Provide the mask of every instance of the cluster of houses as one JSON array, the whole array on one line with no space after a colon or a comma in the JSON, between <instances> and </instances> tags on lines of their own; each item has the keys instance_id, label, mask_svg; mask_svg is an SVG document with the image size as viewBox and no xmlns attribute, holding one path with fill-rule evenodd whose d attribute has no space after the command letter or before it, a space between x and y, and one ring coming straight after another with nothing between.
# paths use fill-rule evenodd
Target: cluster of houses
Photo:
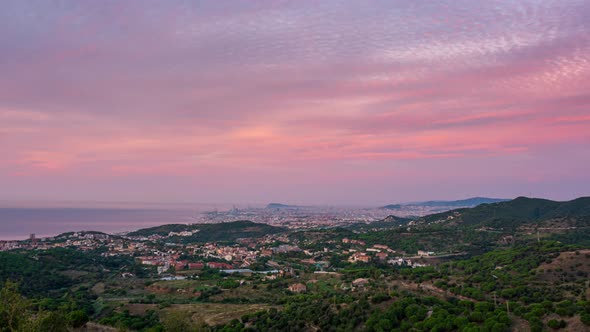
<instances>
[{"instance_id":1,"label":"cluster of houses","mask_svg":"<svg viewBox=\"0 0 590 332\"><path fill-rule=\"evenodd\" d=\"M121 237L112 236L108 234L96 232L73 232L54 237L34 238L24 241L0 241L0 251L5 250L21 249L32 250L45 250L53 248L66 247L75 247L79 250L85 251L98 249L106 247L109 250L102 255L109 256L131 254L146 248L145 244L140 242L133 242Z\"/></svg>"},{"instance_id":2,"label":"cluster of houses","mask_svg":"<svg viewBox=\"0 0 590 332\"><path fill-rule=\"evenodd\" d=\"M349 244L354 244L364 246L367 244L364 241L352 239L347 238L343 238L342 241L342 243Z\"/></svg>"},{"instance_id":3,"label":"cluster of houses","mask_svg":"<svg viewBox=\"0 0 590 332\"><path fill-rule=\"evenodd\" d=\"M386 245L378 244L374 244L371 248L367 248L362 251L358 251L355 249L350 249L347 251L353 253L348 257L347 261L351 263L368 263L374 260L382 262L386 262L391 265L398 266L406 266L414 268L419 267L427 266L427 264L419 263L403 257L390 257L390 254L394 254L397 252ZM434 255L434 252L430 251L418 250L417 256L422 257L428 257ZM364 242L355 240L351 240L345 237L341 242L360 245L364 245Z\"/></svg>"},{"instance_id":4,"label":"cluster of houses","mask_svg":"<svg viewBox=\"0 0 590 332\"><path fill-rule=\"evenodd\" d=\"M353 290L351 291L359 290L363 290L370 284L370 279L364 278L357 278L349 284L344 283L339 287L344 290ZM306 284L302 283L295 283L288 286L289 291L296 293L302 293L307 292L308 288ZM307 283L313 283L317 282L317 280L311 280Z\"/></svg>"},{"instance_id":5,"label":"cluster of houses","mask_svg":"<svg viewBox=\"0 0 590 332\"><path fill-rule=\"evenodd\" d=\"M0 251L5 251L17 249L28 249L26 248L30 246L27 244L26 246L22 241L0 241Z\"/></svg>"},{"instance_id":6,"label":"cluster of houses","mask_svg":"<svg viewBox=\"0 0 590 332\"><path fill-rule=\"evenodd\" d=\"M399 257L397 257L387 261L388 264L402 267L402 266L415 268L428 266L427 264L419 263L410 259L403 258Z\"/></svg>"},{"instance_id":7,"label":"cluster of houses","mask_svg":"<svg viewBox=\"0 0 590 332\"><path fill-rule=\"evenodd\" d=\"M79 232L65 234L59 237L39 239L26 241L8 241L0 242L0 250L7 250L25 247L31 249L48 249L54 247L75 247L80 250L93 250L107 248L101 255L106 256L129 255L135 257L141 264L157 267L158 272L163 273L168 271L197 270L206 268L222 270L245 269L250 267L262 257L272 257L276 255L304 252L309 258L296 258L300 264L316 266L316 270L323 271L327 270L330 264L324 255L343 255L348 262L353 263L387 262L392 265L417 267L423 265L409 259L397 257L403 255L382 244L376 244L368 248L364 241L347 238L342 238L341 243L350 245L343 248L335 240L325 242L327 246L320 251L303 250L284 234L269 235L256 239L242 239L235 245L220 245L216 243L195 244L183 246L176 244L168 244L163 248L158 245L153 245L144 238L138 239L134 237L116 236L95 232ZM167 237L178 236L189 236L199 231L170 232ZM282 265L270 259L264 263L269 267L275 269L281 269ZM432 256L434 252L419 250L416 258ZM179 259L184 255L189 255L194 259Z\"/></svg>"},{"instance_id":8,"label":"cluster of houses","mask_svg":"<svg viewBox=\"0 0 590 332\"><path fill-rule=\"evenodd\" d=\"M173 237L177 236L184 237L192 236L194 234L199 232L198 228L194 230L189 231L173 232L169 232L168 237Z\"/></svg>"}]
</instances>

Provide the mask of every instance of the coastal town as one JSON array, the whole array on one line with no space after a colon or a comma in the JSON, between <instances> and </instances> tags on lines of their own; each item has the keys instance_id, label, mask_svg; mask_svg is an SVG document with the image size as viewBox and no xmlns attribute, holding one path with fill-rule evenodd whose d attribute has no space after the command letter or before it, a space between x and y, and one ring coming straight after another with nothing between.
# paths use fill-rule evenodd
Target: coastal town
<instances>
[{"instance_id":1,"label":"coastal town","mask_svg":"<svg viewBox=\"0 0 590 332\"><path fill-rule=\"evenodd\" d=\"M148 236L114 235L98 232L71 232L52 237L37 238L32 233L29 239L21 241L0 241L0 251L15 250L46 250L54 248L70 248L82 251L94 251L105 257L120 256L124 255L133 257L138 263L148 267L154 267L158 275L182 278L194 271L206 268L231 273L252 273L257 271L279 273L296 269L321 272L335 272L339 269L331 263L339 261L355 264L377 263L383 265L411 267L422 267L427 265L416 259L433 256L433 252L420 250L417 255L412 255L392 249L384 244L367 245L364 241L346 238L322 242L322 248L315 249L317 243L293 240L289 233L270 234L255 238L241 238L231 243L206 242L202 243L176 243L171 240L191 236L199 231L194 231L170 232L166 235L153 234Z\"/></svg>"}]
</instances>

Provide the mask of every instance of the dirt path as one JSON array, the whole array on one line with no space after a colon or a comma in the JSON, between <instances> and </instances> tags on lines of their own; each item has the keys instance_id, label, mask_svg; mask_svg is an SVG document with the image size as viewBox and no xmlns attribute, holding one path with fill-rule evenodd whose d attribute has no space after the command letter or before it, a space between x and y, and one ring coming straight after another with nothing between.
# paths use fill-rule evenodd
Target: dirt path
<instances>
[{"instance_id":1,"label":"dirt path","mask_svg":"<svg viewBox=\"0 0 590 332\"><path fill-rule=\"evenodd\" d=\"M420 290L428 292L432 295L442 299L446 299L448 297L454 297L462 300L474 302L481 302L481 301L461 295L451 293L433 285L432 283L428 282L419 283L403 281L396 280L392 283L403 289L406 289L414 291L418 291Z\"/></svg>"}]
</instances>

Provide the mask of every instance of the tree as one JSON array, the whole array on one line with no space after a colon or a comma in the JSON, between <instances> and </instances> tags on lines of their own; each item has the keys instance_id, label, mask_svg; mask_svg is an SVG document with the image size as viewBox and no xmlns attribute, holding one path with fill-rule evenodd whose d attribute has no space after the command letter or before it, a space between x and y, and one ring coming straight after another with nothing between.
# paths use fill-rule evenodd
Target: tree
<instances>
[{"instance_id":1,"label":"tree","mask_svg":"<svg viewBox=\"0 0 590 332\"><path fill-rule=\"evenodd\" d=\"M22 296L18 291L18 284L7 280L0 291L0 332L19 332L23 331L30 332L64 332L68 331L68 321L61 312L53 312L41 311L34 313L31 310L31 302Z\"/></svg>"},{"instance_id":2,"label":"tree","mask_svg":"<svg viewBox=\"0 0 590 332\"><path fill-rule=\"evenodd\" d=\"M50 332L68 332L69 330L66 317L61 312L57 312L53 311L54 312L48 312L40 314L38 321L33 324L37 327L33 330L39 331ZM28 328L24 330L29 330Z\"/></svg>"},{"instance_id":3,"label":"tree","mask_svg":"<svg viewBox=\"0 0 590 332\"><path fill-rule=\"evenodd\" d=\"M76 328L81 327L88 322L89 318L85 311L81 310L77 310L70 312L68 315L68 320L72 326Z\"/></svg>"},{"instance_id":4,"label":"tree","mask_svg":"<svg viewBox=\"0 0 590 332\"><path fill-rule=\"evenodd\" d=\"M18 285L15 283L7 280L0 291L0 331L18 331L24 327L27 323L28 317L26 314L30 306L30 302L21 296L21 295L18 291Z\"/></svg>"},{"instance_id":5,"label":"tree","mask_svg":"<svg viewBox=\"0 0 590 332\"><path fill-rule=\"evenodd\" d=\"M196 332L201 330L200 326L192 321L190 313L186 311L172 310L167 313L162 319L162 326L164 327L164 331L169 332Z\"/></svg>"}]
</instances>

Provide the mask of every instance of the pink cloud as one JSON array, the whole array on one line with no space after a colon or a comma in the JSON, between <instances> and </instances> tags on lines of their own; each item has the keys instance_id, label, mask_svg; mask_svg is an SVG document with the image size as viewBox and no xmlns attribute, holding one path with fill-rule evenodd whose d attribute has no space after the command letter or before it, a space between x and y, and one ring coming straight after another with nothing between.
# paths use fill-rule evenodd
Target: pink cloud
<instances>
[{"instance_id":1,"label":"pink cloud","mask_svg":"<svg viewBox=\"0 0 590 332\"><path fill-rule=\"evenodd\" d=\"M143 194L140 184L135 190L118 187L119 180L142 178L142 186L166 187L170 178L181 177L191 180L175 182L179 196L193 194L191 181L212 192L216 184L246 200L254 183L279 196L290 190L303 198L311 190L299 184L339 187L322 193L341 198L342 188L377 188L372 200L389 193L388 182L399 184L404 192L411 192L415 184L428 193L427 180L462 183L463 188L491 187L507 178L516 183L505 195L517 192L518 178L538 171L537 177L569 176L581 178L568 185L571 190L589 178L575 166L590 161L585 155L590 138L590 93L590 43L586 3L535 3L517 4L401 3L392 4L344 3L317 7L309 3L278 3L271 6L205 2L199 6L173 3L67 4L55 7L3 5L1 39L7 43L0 58L0 182L25 183L22 195L39 190L50 194L53 183L66 182L81 192L86 180L94 183L97 198L120 192ZM167 195L177 195L171 184ZM457 194L452 185L444 188ZM510 164L522 165L512 171Z\"/></svg>"}]
</instances>

